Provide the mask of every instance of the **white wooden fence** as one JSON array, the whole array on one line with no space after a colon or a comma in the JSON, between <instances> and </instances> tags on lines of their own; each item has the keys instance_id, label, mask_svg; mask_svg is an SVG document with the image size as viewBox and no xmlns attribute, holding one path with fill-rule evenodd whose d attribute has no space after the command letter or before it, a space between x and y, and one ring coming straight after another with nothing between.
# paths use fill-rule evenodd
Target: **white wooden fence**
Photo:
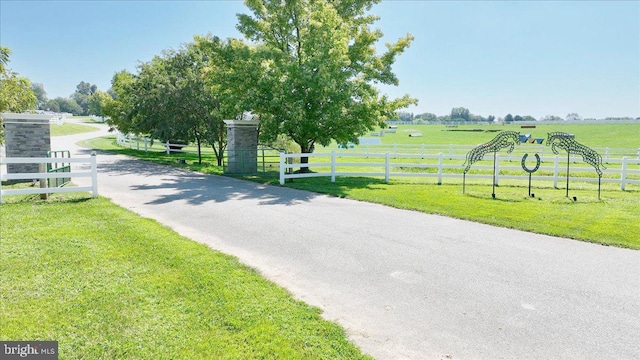
<instances>
[{"instance_id":1,"label":"white wooden fence","mask_svg":"<svg viewBox=\"0 0 640 360\"><path fill-rule=\"evenodd\" d=\"M49 120L51 125L52 124L58 125L62 125L65 123L66 119L66 117L64 116L54 116Z\"/></svg>"},{"instance_id":2,"label":"white wooden fence","mask_svg":"<svg viewBox=\"0 0 640 360\"><path fill-rule=\"evenodd\" d=\"M400 154L427 155L435 155L442 153L446 156L465 155L476 146L472 145L446 144L368 144L360 144L351 149L338 149L338 153L349 152L354 152L370 154L384 154L388 152L393 156ZM606 147L602 148L591 148L600 154L606 163L610 159L620 159L624 157L640 159L640 148L615 148ZM548 146L536 144L522 144L516 148L515 153L537 153L541 156L553 156L552 149ZM335 149L320 148L314 151L318 153L323 152L329 152Z\"/></svg>"},{"instance_id":3,"label":"white wooden fence","mask_svg":"<svg viewBox=\"0 0 640 360\"><path fill-rule=\"evenodd\" d=\"M176 144L168 142L163 142L156 140L154 141L147 137L141 137L130 135L126 135L118 132L116 136L116 141L118 145L132 149L147 151L163 149L167 154L174 153L185 153L189 152L193 153L197 153L197 151L192 151L182 150L182 148L187 147L187 144ZM215 154L214 151L206 148L201 149L202 154Z\"/></svg>"},{"instance_id":4,"label":"white wooden fence","mask_svg":"<svg viewBox=\"0 0 640 360\"><path fill-rule=\"evenodd\" d=\"M462 180L462 164L465 159L465 155L452 155L440 153L436 155L408 154L393 154L389 152L382 154L340 152L333 151L329 153L293 154L280 153L280 184L284 184L287 179L318 177L330 177L332 183L339 176L384 177L386 183L392 177L428 177L437 178L437 183L442 184L444 178L457 178ZM620 159L608 159L606 174L615 174L615 177L604 177L600 180L604 183L619 183L621 190L625 190L626 184L640 184L640 159L624 157ZM521 162L522 158L513 156L503 156L496 154L495 181L497 186L501 179L514 179L529 180L529 175L522 169ZM541 157L541 163L545 165L540 167L538 171L552 172L552 176L532 175L531 179L553 181L554 187L558 187L558 182L566 179L566 175L561 175L566 168L566 156L556 155L552 157ZM588 182L598 182L598 178L593 167L586 167L581 158L571 157L570 174L581 173L592 173L593 177L570 177L570 180L576 180ZM471 170L489 170L488 174L478 174L471 171L466 175L467 179L480 178L493 179L493 164L485 165L474 164ZM302 164L294 162L302 157L308 157L310 162L304 166L318 169L308 173L293 173L293 168L300 168ZM345 171L344 168L368 168L377 168L377 171ZM345 162L349 158L370 159L365 162ZM523 175L500 174L500 171L519 172ZM416 163L415 159L427 159L430 163ZM458 164L445 163L445 160L458 159ZM414 171L396 171L400 168L416 170ZM411 159L415 162L402 162L402 159ZM613 164L619 164L619 168L614 168ZM430 173L426 169L434 169ZM489 155L485 159L492 159ZM628 167L633 164L633 169Z\"/></svg>"},{"instance_id":5,"label":"white wooden fence","mask_svg":"<svg viewBox=\"0 0 640 360\"><path fill-rule=\"evenodd\" d=\"M0 158L0 204L4 196L11 195L44 194L57 193L80 192L91 192L94 198L98 196L97 175L97 163L95 153L89 158L64 158L64 163L79 163L90 164L90 169L87 171L82 171L58 173L47 173L44 169L37 173L15 173L11 174L2 172L2 165L7 164L38 164L57 163L61 162L61 158ZM64 177L92 177L91 186L62 187L52 188L45 187L37 188L9 189L3 189L1 181L14 180L38 180L54 178L62 178Z\"/></svg>"}]
</instances>

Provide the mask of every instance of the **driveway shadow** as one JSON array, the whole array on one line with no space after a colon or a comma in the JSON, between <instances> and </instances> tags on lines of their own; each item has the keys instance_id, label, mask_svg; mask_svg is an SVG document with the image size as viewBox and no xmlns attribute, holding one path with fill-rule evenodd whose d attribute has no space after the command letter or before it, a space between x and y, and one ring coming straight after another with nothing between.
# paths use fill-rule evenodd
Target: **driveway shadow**
<instances>
[{"instance_id":1,"label":"driveway shadow","mask_svg":"<svg viewBox=\"0 0 640 360\"><path fill-rule=\"evenodd\" d=\"M189 204L198 205L208 202L223 202L231 200L257 199L259 205L286 205L291 206L303 203L321 195L306 191L256 183L249 181L222 176L197 173L191 171L160 164L144 161L119 157L99 163L99 173L107 175L116 181L120 180L131 182L130 189L137 191L149 191L149 198L154 198L145 204L165 204L180 200L186 200Z\"/></svg>"}]
</instances>

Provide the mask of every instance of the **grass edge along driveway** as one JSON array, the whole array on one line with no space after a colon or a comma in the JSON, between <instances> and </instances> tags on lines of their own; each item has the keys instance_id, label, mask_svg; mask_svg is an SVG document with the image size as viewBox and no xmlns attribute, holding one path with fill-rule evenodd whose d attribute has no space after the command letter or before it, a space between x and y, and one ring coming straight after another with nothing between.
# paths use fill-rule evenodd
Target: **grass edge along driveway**
<instances>
[{"instance_id":1,"label":"grass edge along driveway","mask_svg":"<svg viewBox=\"0 0 640 360\"><path fill-rule=\"evenodd\" d=\"M183 237L152 220L141 217L102 198L86 199L81 195L71 196L54 195L50 200L21 199L0 206L0 271L2 278L0 285L0 337L4 340L55 340L59 342L60 359L101 358L193 359L202 358L237 359L277 358L284 359L355 359L368 357L346 339L344 329L321 318L320 310L292 298L291 294L260 276L256 271L242 264L238 260Z\"/></svg>"},{"instance_id":2,"label":"grass edge along driveway","mask_svg":"<svg viewBox=\"0 0 640 360\"><path fill-rule=\"evenodd\" d=\"M491 180L480 179L476 182L468 182L466 194L462 194L462 182L438 185L431 180L422 181L392 180L388 185L378 178L352 177L338 177L333 184L327 177L300 179L286 183L288 187L427 213L452 217L497 226L600 244L640 250L640 205L640 190L621 191L615 184L602 184L602 199L597 198L597 184L572 181L570 187L570 197L576 196L576 202L565 196L564 183L558 188L534 181L532 192L535 192L535 198L529 198L523 181L512 183L505 181L497 190L497 199L491 199ZM224 175L221 167L211 165L212 159L207 158L202 166L198 164L194 154L177 154L167 155L163 152L146 152L116 146L114 137L102 137L81 142L82 146L102 151L129 156L144 160L183 168L209 174ZM244 179L279 186L276 172L253 176L240 176ZM175 158L186 158L186 164L176 163Z\"/></svg>"}]
</instances>

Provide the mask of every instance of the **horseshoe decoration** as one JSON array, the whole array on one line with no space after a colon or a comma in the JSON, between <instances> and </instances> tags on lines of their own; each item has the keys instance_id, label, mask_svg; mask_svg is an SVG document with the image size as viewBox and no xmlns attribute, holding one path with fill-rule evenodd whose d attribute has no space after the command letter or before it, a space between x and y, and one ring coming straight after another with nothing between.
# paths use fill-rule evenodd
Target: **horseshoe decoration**
<instances>
[{"instance_id":1,"label":"horseshoe decoration","mask_svg":"<svg viewBox=\"0 0 640 360\"><path fill-rule=\"evenodd\" d=\"M536 166L532 169L528 169L526 165L526 160L529 154L527 152L523 157L521 163L521 165L523 169L524 170L530 174L537 171L539 169L541 162L540 156L536 153L537 154L534 154L536 158Z\"/></svg>"},{"instance_id":2,"label":"horseshoe decoration","mask_svg":"<svg viewBox=\"0 0 640 360\"><path fill-rule=\"evenodd\" d=\"M537 153L535 154L534 154L536 158L536 164L534 168L533 169L529 169L526 165L526 160L528 156L527 152L523 157L521 163L522 169L528 173L529 173L529 197L535 197L535 195L531 193L531 174L539 169L541 161L540 157Z\"/></svg>"}]
</instances>

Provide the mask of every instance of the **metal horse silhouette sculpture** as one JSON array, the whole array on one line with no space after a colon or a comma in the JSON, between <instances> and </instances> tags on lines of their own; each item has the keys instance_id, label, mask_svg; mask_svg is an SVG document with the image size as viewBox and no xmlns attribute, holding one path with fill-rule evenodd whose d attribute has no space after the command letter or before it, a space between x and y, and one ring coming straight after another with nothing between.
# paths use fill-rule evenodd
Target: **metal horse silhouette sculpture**
<instances>
[{"instance_id":1,"label":"metal horse silhouette sculpture","mask_svg":"<svg viewBox=\"0 0 640 360\"><path fill-rule=\"evenodd\" d=\"M582 160L594 167L599 177L598 188L598 199L600 199L600 193L602 169L607 169L603 164L601 155L594 150L576 141L574 135L561 132L549 132L546 142L546 146L551 145L551 148L555 155L559 154L559 149L564 149L567 153L567 180L566 195L568 198L569 184L569 173L570 155L573 154L582 156Z\"/></svg>"},{"instance_id":2,"label":"metal horse silhouette sculpture","mask_svg":"<svg viewBox=\"0 0 640 360\"><path fill-rule=\"evenodd\" d=\"M464 165L466 164L463 175L463 194L465 191L466 179L466 175L473 163L482 160L485 154L492 152L494 153L494 161L493 184L492 197L495 198L495 183L496 153L501 150L508 147L507 153L511 153L514 149L514 145L520 143L519 136L520 132L510 131L502 131L495 138L488 142L477 146L467 153L466 159Z\"/></svg>"}]
</instances>

